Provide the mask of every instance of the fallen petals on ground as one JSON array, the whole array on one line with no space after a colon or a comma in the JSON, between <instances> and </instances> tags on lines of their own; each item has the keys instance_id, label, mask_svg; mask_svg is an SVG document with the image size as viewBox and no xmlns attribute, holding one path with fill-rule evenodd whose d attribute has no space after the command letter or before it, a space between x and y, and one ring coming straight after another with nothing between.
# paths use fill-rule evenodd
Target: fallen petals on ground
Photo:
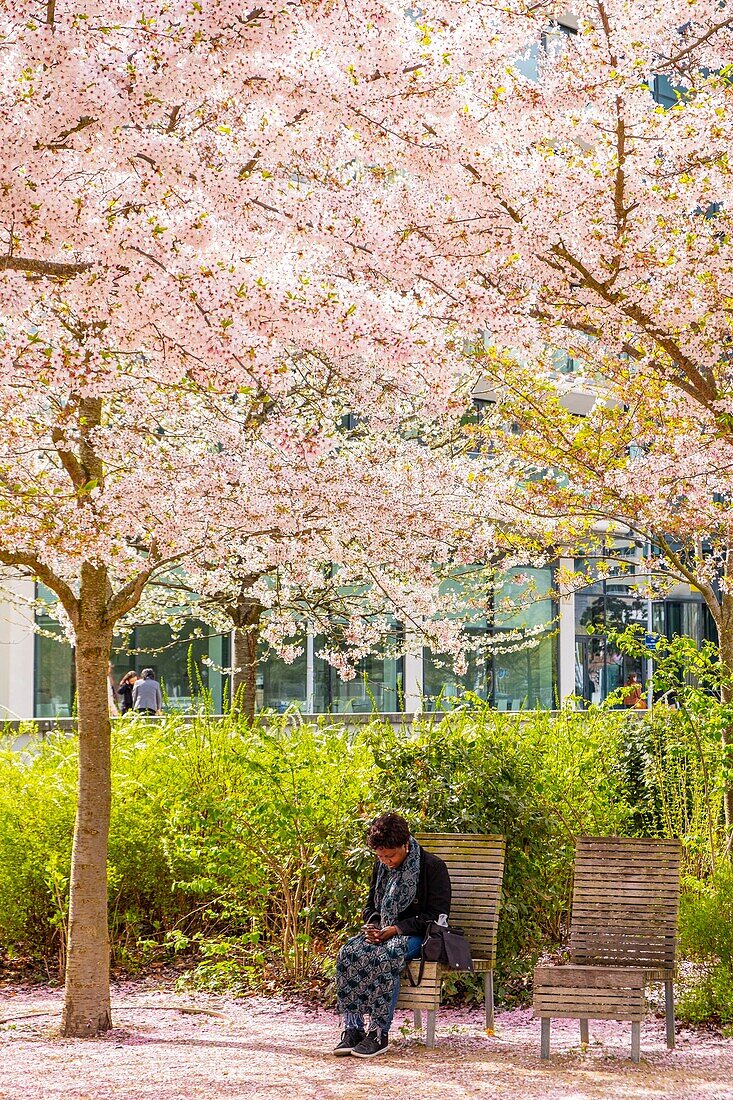
<instances>
[{"instance_id":1,"label":"fallen petals on ground","mask_svg":"<svg viewBox=\"0 0 733 1100\"><path fill-rule=\"evenodd\" d=\"M372 1061L333 1058L331 1051L340 1031L333 1012L275 999L234 997L181 993L140 983L123 983L113 989L114 1029L100 1040L55 1039L62 999L61 991L45 989L2 989L0 1019L14 1018L0 1027L0 1100L265 1100L334 1100L463 1100L480 1097L511 1100L733 1100L733 1041L705 1031L681 1029L676 1051L665 1049L663 1021L651 1016L642 1027L642 1064L630 1063L630 1025L610 1022L591 1023L589 1049L581 1052L577 1022L560 1020L553 1024L551 1062L543 1065L539 1058L539 1024L528 1009L498 1013L495 1038L485 1035L481 1010L442 1010L439 1016L437 1049L427 1050L404 1016L397 1018L390 1052Z\"/></svg>"}]
</instances>

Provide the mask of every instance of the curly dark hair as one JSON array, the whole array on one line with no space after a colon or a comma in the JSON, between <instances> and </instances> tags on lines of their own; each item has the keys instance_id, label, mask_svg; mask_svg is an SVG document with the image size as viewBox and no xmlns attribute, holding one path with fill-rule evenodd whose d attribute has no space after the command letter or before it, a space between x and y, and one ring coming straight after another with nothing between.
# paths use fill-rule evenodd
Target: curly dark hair
<instances>
[{"instance_id":1,"label":"curly dark hair","mask_svg":"<svg viewBox=\"0 0 733 1100\"><path fill-rule=\"evenodd\" d=\"M410 829L406 820L395 812L390 811L381 814L372 821L367 832L366 839L367 845L372 849L385 848L390 849L400 847L408 843L410 836Z\"/></svg>"}]
</instances>

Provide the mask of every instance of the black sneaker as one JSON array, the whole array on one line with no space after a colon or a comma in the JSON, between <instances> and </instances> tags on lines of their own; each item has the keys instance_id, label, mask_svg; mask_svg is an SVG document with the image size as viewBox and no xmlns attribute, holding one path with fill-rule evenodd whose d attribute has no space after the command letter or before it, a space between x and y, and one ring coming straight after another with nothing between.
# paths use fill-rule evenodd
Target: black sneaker
<instances>
[{"instance_id":1,"label":"black sneaker","mask_svg":"<svg viewBox=\"0 0 733 1100\"><path fill-rule=\"evenodd\" d=\"M337 1056L344 1056L351 1055L354 1047L365 1039L365 1031L360 1028L347 1028L342 1033L340 1042L332 1053Z\"/></svg>"},{"instance_id":2,"label":"black sneaker","mask_svg":"<svg viewBox=\"0 0 733 1100\"><path fill-rule=\"evenodd\" d=\"M351 1049L351 1055L362 1058L370 1058L383 1053L388 1049L388 1033L372 1030L367 1033L364 1039Z\"/></svg>"}]
</instances>

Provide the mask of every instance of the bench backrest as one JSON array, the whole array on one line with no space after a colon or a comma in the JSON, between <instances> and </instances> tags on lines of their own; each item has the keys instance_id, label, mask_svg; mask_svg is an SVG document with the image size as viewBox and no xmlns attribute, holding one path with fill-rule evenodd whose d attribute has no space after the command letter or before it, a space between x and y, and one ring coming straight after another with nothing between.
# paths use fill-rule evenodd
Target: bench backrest
<instances>
[{"instance_id":1,"label":"bench backrest","mask_svg":"<svg viewBox=\"0 0 733 1100\"><path fill-rule=\"evenodd\" d=\"M570 939L570 962L582 965L626 965L652 969L673 969L675 964L677 918L680 878L681 846L680 841L609 837L583 837L576 840L574 883Z\"/></svg>"},{"instance_id":2,"label":"bench backrest","mask_svg":"<svg viewBox=\"0 0 733 1100\"><path fill-rule=\"evenodd\" d=\"M415 835L418 842L428 851L444 860L450 873L452 892L450 923L462 928L469 941L474 959L495 964L498 921L505 857L505 838L499 835L431 833Z\"/></svg>"}]
</instances>

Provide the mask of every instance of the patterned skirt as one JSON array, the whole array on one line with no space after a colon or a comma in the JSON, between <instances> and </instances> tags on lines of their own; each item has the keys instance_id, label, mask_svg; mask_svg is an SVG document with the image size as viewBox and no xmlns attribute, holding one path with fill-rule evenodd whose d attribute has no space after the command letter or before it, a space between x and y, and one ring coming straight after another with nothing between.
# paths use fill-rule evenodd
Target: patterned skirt
<instances>
[{"instance_id":1,"label":"patterned skirt","mask_svg":"<svg viewBox=\"0 0 733 1100\"><path fill-rule=\"evenodd\" d=\"M408 947L406 936L397 935L383 944L368 943L363 933L359 933L344 944L339 953L336 966L336 979L338 1010L343 1017L349 1014L370 1017L372 1029L387 1030L390 1013L390 1006L395 984L404 966Z\"/></svg>"}]
</instances>

